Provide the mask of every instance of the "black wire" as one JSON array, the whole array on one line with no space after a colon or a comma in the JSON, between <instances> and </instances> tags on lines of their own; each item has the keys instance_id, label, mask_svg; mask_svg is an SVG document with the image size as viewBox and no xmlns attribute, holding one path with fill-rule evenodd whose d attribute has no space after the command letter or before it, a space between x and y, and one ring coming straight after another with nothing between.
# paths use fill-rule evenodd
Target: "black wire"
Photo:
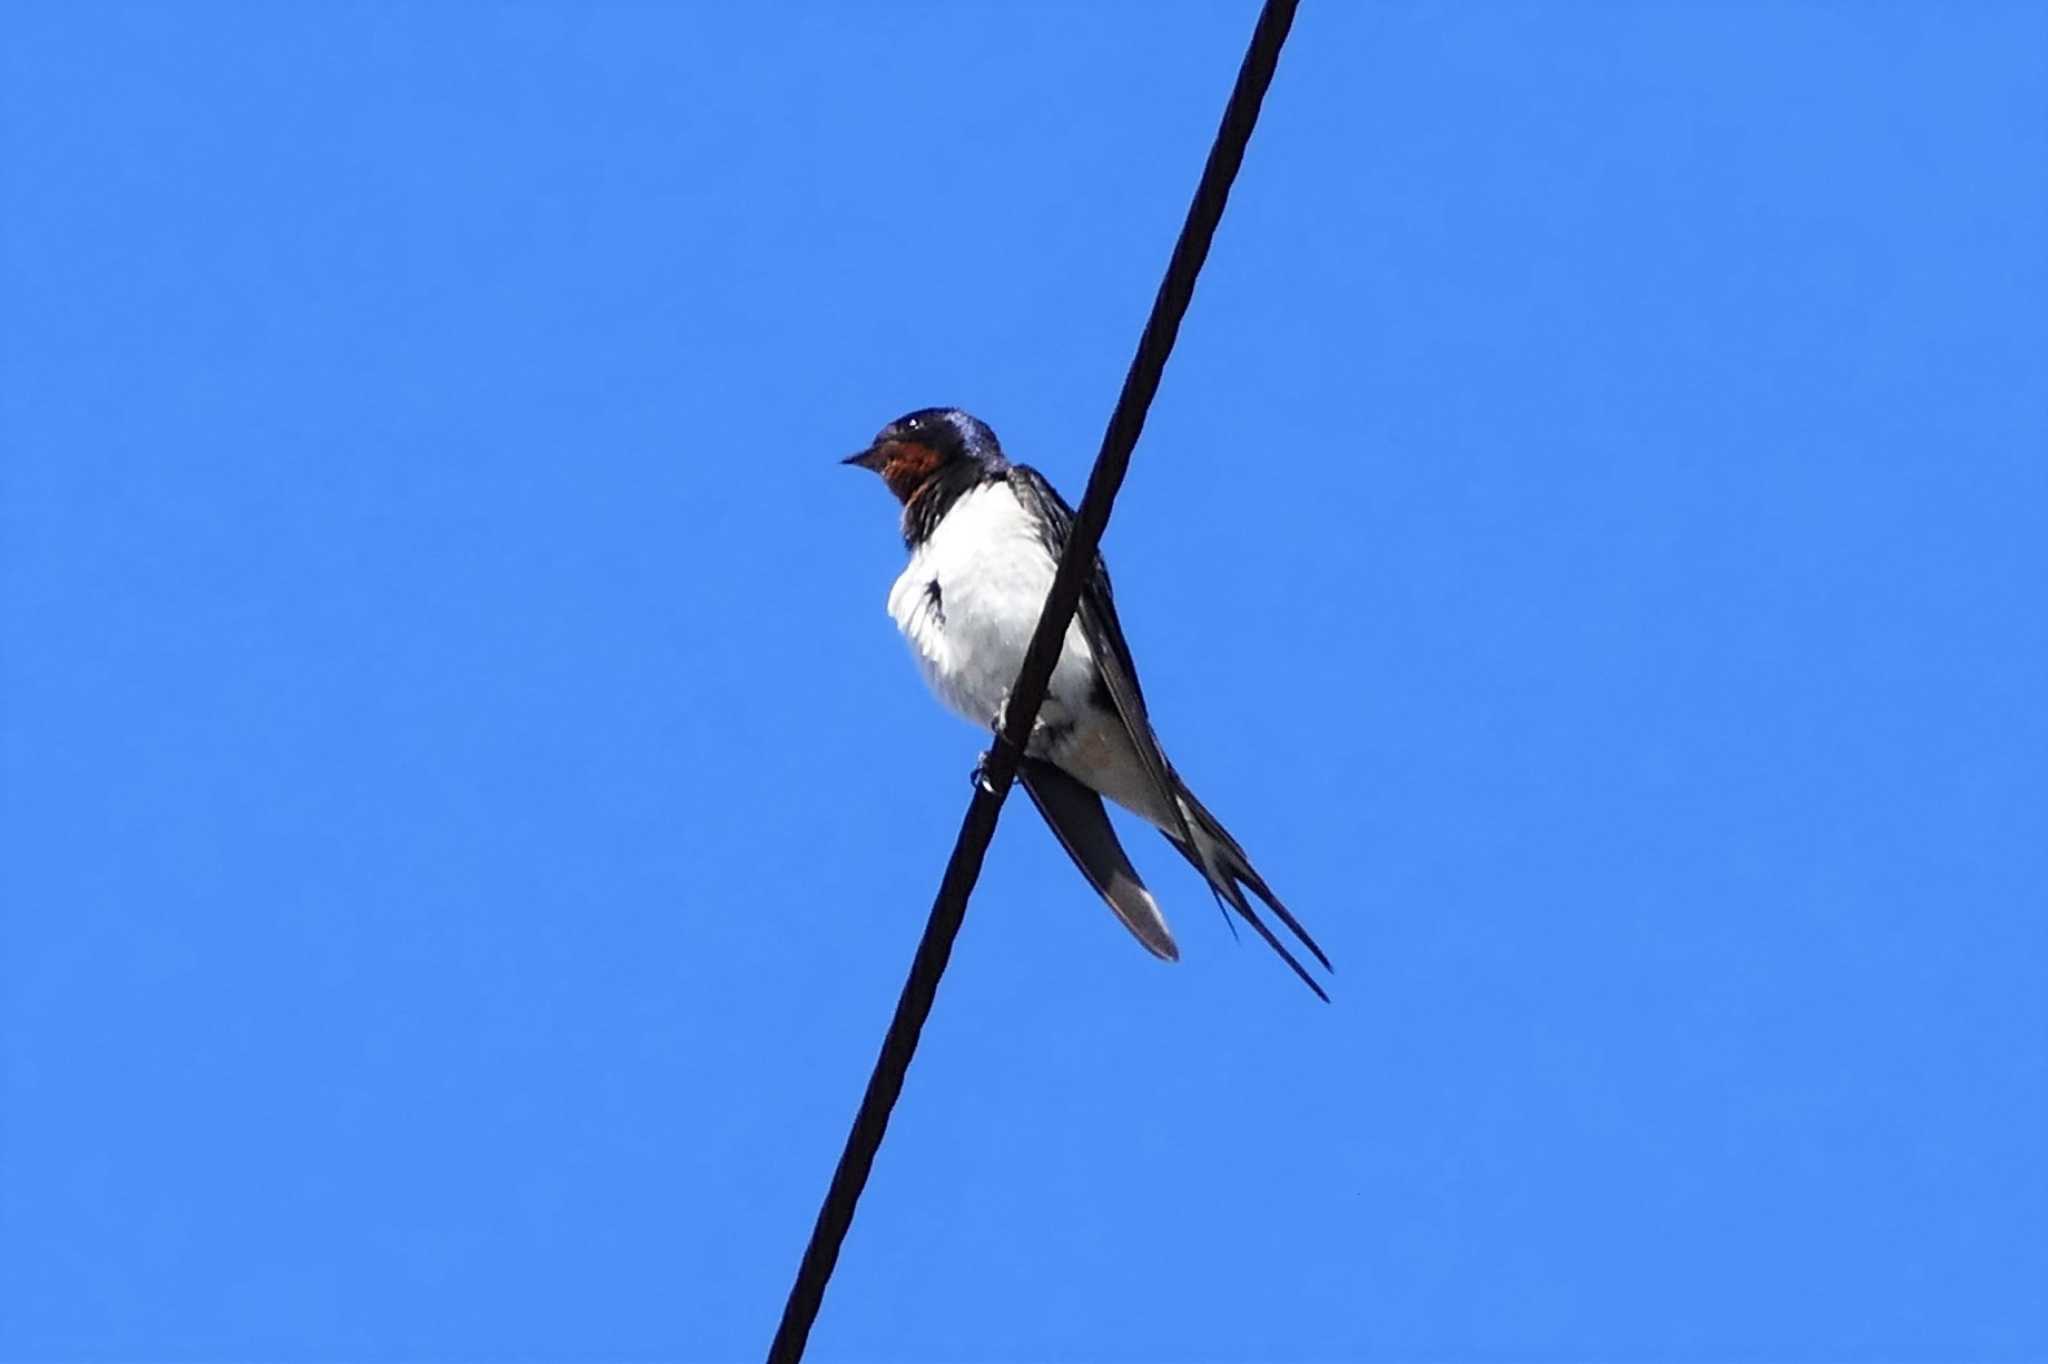
<instances>
[{"instance_id":1,"label":"black wire","mask_svg":"<svg viewBox=\"0 0 2048 1364\"><path fill-rule=\"evenodd\" d=\"M799 1362L933 1002L1032 725L1045 697L1053 665L1155 394L1277 64L1299 0L1266 0L1069 534L1069 540L1006 708L1005 724L987 758L852 1129L817 1218L768 1355L770 1364Z\"/></svg>"}]
</instances>

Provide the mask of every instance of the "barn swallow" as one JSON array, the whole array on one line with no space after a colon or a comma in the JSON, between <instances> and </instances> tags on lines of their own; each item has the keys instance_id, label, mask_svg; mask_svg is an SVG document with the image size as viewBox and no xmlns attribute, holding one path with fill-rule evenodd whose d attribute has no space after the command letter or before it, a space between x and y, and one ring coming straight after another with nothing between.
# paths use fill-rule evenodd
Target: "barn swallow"
<instances>
[{"instance_id":1,"label":"barn swallow","mask_svg":"<svg viewBox=\"0 0 2048 1364\"><path fill-rule=\"evenodd\" d=\"M1038 471L1006 459L990 427L959 409L927 408L886 425L867 448L842 461L876 472L902 505L901 527L910 562L889 592L888 611L912 649L925 681L945 705L975 725L997 728L1066 544L1074 513ZM1329 959L1253 868L1243 849L1191 792L1166 758L1154 733L1113 601L1110 579L1099 557L1084 587L1018 772L1025 789L1078 868L1140 943L1161 959L1178 960L1178 948L1157 902L1137 874L1108 820L1104 796L1153 825L1207 881L1214 895L1249 924L1320 998L1329 996L1248 902L1249 889L1327 971Z\"/></svg>"}]
</instances>

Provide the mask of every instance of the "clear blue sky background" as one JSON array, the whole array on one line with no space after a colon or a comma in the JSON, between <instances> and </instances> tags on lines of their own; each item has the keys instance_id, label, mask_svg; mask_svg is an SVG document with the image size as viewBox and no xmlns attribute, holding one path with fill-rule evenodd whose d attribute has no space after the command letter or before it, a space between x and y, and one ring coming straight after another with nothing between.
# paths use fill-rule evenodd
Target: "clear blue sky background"
<instances>
[{"instance_id":1,"label":"clear blue sky background","mask_svg":"<svg viewBox=\"0 0 2048 1364\"><path fill-rule=\"evenodd\" d=\"M886 493L833 461L908 407L961 403L1077 497L1249 30L1250 3L1189 7L10 6L3 22L4 818L0 824L0 1357L18 1360L747 1359L764 1347L955 833L980 737L927 699L882 607L901 555ZM2048 941L2048 12L2037 6L1308 4L1107 539L1127 626L1169 751L1339 961L1329 1008L1229 932L1170 849L1130 831L1185 945L1177 969L1145 957L1082 885L1025 802L1013 801L814 1341L818 1360L2039 1358L2048 1348Z\"/></svg>"}]
</instances>

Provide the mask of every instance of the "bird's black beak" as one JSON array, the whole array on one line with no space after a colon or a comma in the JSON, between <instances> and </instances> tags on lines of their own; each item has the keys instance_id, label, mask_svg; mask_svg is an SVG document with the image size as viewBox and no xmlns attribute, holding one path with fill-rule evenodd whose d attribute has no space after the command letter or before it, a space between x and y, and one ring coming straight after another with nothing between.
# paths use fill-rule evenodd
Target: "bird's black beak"
<instances>
[{"instance_id":1,"label":"bird's black beak","mask_svg":"<svg viewBox=\"0 0 2048 1364\"><path fill-rule=\"evenodd\" d=\"M843 464L856 466L878 472L885 460L878 446L872 446L841 460Z\"/></svg>"}]
</instances>

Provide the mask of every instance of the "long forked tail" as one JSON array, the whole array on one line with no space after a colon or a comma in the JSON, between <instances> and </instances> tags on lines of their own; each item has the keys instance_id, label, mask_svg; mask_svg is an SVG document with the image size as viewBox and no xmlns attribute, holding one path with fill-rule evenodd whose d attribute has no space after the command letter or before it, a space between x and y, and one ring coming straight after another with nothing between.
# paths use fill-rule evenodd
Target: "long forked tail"
<instances>
[{"instance_id":1,"label":"long forked tail","mask_svg":"<svg viewBox=\"0 0 2048 1364\"><path fill-rule=\"evenodd\" d=\"M1201 873L1221 903L1227 904L1279 955L1312 992L1328 1003L1329 995L1254 910L1243 892L1249 888L1328 972L1334 970L1329 958L1256 872L1241 846L1175 774L1176 793L1186 814L1188 827L1196 845L1191 848L1169 833L1168 840Z\"/></svg>"}]
</instances>

